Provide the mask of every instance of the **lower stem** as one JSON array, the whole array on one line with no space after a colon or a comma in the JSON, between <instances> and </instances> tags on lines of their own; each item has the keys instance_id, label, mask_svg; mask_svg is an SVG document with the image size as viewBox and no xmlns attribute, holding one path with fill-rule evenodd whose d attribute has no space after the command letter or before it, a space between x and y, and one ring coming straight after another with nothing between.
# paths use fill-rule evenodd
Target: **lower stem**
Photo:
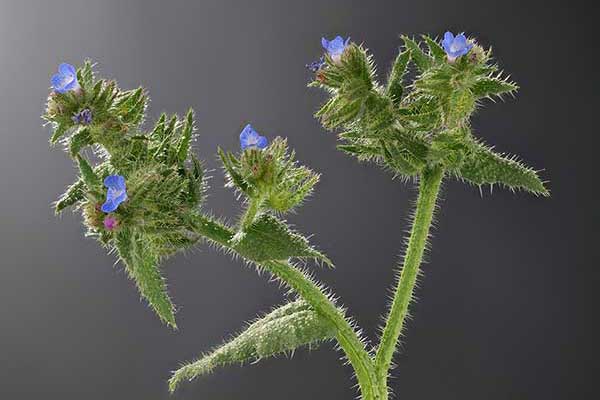
<instances>
[{"instance_id":1,"label":"lower stem","mask_svg":"<svg viewBox=\"0 0 600 400\"><path fill-rule=\"evenodd\" d=\"M274 260L261 263L260 266L266 269L273 275L283 281L309 303L314 310L326 318L335 326L337 331L336 338L351 364L356 374L363 400L381 400L377 379L371 356L366 350L364 345L342 312L335 305L319 286L301 271L291 265L286 261L279 261ZM227 249L236 251L235 246L232 242L235 234L230 229L204 216L199 216L197 220L192 222L192 228L195 232L220 245Z\"/></svg>"},{"instance_id":2,"label":"lower stem","mask_svg":"<svg viewBox=\"0 0 600 400\"><path fill-rule=\"evenodd\" d=\"M444 171L440 168L434 168L423 171L420 181L418 199L407 250L393 300L375 359L375 370L380 387L381 398L387 398L387 380L393 356L396 350L397 344L412 297L427 240Z\"/></svg>"}]
</instances>

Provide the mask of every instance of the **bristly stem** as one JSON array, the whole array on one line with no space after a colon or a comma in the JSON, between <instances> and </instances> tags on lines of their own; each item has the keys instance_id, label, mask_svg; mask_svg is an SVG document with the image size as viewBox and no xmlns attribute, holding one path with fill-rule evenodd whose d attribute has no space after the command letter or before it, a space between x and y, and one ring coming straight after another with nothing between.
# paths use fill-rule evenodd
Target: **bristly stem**
<instances>
[{"instance_id":1,"label":"bristly stem","mask_svg":"<svg viewBox=\"0 0 600 400\"><path fill-rule=\"evenodd\" d=\"M315 311L328 319L337 329L337 339L342 349L348 358L356 374L363 400L380 400L381 398L372 358L365 348L363 343L356 332L340 310L335 305L324 292L322 288L301 271L291 265L286 261L266 261L259 265L284 282L309 303ZM236 251L235 246L232 241L234 234L229 228L200 214L197 219L191 223L192 230L228 250Z\"/></svg>"},{"instance_id":2,"label":"bristly stem","mask_svg":"<svg viewBox=\"0 0 600 400\"><path fill-rule=\"evenodd\" d=\"M244 231L253 223L264 201L262 196L255 198L250 198L248 201L247 207L244 213L241 218L240 227L241 230Z\"/></svg>"},{"instance_id":3,"label":"bristly stem","mask_svg":"<svg viewBox=\"0 0 600 400\"><path fill-rule=\"evenodd\" d=\"M417 204L407 250L390 311L388 315L386 323L376 355L375 368L378 380L382 388L387 388L387 378L392 360L413 293L427 240L441 183L444 173L443 168L438 167L425 170L421 177Z\"/></svg>"}]
</instances>

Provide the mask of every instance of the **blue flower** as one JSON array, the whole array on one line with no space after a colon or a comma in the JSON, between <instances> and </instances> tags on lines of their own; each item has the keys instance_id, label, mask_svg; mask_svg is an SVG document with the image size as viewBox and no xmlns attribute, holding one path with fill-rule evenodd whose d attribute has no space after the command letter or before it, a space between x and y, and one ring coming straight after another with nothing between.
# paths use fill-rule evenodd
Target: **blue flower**
<instances>
[{"instance_id":1,"label":"blue flower","mask_svg":"<svg viewBox=\"0 0 600 400\"><path fill-rule=\"evenodd\" d=\"M311 71L311 72L315 73L321 69L325 63L324 57L322 55L319 60L311 62L311 63L305 65L305 67Z\"/></svg>"},{"instance_id":2,"label":"blue flower","mask_svg":"<svg viewBox=\"0 0 600 400\"><path fill-rule=\"evenodd\" d=\"M75 124L79 124L88 125L92 122L92 112L89 108L85 108L78 113L74 115L73 114L72 120Z\"/></svg>"},{"instance_id":3,"label":"blue flower","mask_svg":"<svg viewBox=\"0 0 600 400\"><path fill-rule=\"evenodd\" d=\"M258 132L249 124L247 124L242 131L240 135L240 141L241 149L244 150L247 148L254 148L263 149L268 146L268 141L266 137L260 136Z\"/></svg>"},{"instance_id":4,"label":"blue flower","mask_svg":"<svg viewBox=\"0 0 600 400\"><path fill-rule=\"evenodd\" d=\"M337 36L332 40L330 41L323 37L321 40L322 45L332 59L336 62L340 60L341 56L348 44L350 39L349 36L345 41L341 36Z\"/></svg>"},{"instance_id":5,"label":"blue flower","mask_svg":"<svg viewBox=\"0 0 600 400\"><path fill-rule=\"evenodd\" d=\"M446 32L442 41L442 45L448 57L448 61L453 61L458 57L462 56L466 54L470 51L474 44L468 42L463 32L455 37L451 32Z\"/></svg>"},{"instance_id":6,"label":"blue flower","mask_svg":"<svg viewBox=\"0 0 600 400\"><path fill-rule=\"evenodd\" d=\"M51 81L52 86L56 92L61 93L65 93L71 90L75 90L79 88L79 84L77 79L77 75L75 67L71 65L66 63L59 64L58 73L52 76Z\"/></svg>"},{"instance_id":7,"label":"blue flower","mask_svg":"<svg viewBox=\"0 0 600 400\"><path fill-rule=\"evenodd\" d=\"M120 203L124 202L127 198L126 186L124 177L120 175L108 175L104 180L104 184L107 188L106 202L102 204L101 209L103 212L107 213L115 211L118 207Z\"/></svg>"}]
</instances>

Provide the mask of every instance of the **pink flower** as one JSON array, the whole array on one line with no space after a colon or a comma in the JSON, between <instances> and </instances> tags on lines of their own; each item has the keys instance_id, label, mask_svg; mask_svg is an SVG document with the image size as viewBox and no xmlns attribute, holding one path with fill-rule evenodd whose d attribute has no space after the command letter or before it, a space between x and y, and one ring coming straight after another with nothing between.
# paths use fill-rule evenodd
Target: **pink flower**
<instances>
[{"instance_id":1,"label":"pink flower","mask_svg":"<svg viewBox=\"0 0 600 400\"><path fill-rule=\"evenodd\" d=\"M104 226L106 230L111 231L112 231L118 227L119 223L119 222L115 216L111 215L107 215L104 219Z\"/></svg>"}]
</instances>

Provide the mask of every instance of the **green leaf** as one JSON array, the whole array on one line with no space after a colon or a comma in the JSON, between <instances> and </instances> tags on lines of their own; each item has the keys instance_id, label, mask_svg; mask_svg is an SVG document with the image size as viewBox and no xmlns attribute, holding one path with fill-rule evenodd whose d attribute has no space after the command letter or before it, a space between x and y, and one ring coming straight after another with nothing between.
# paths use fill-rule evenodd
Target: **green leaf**
<instances>
[{"instance_id":1,"label":"green leaf","mask_svg":"<svg viewBox=\"0 0 600 400\"><path fill-rule=\"evenodd\" d=\"M413 176L420 171L418 167L414 165L409 154L402 147L395 146L390 143L386 144L385 141L381 141L381 146L383 154L383 157L387 165L395 172L400 175L407 177Z\"/></svg>"},{"instance_id":2,"label":"green leaf","mask_svg":"<svg viewBox=\"0 0 600 400\"><path fill-rule=\"evenodd\" d=\"M404 91L403 82L404 77L406 73L408 64L410 60L411 51L405 50L399 53L393 65L392 70L388 79L387 87L386 91L387 93L395 104L399 103L402 97Z\"/></svg>"},{"instance_id":3,"label":"green leaf","mask_svg":"<svg viewBox=\"0 0 600 400\"><path fill-rule=\"evenodd\" d=\"M118 91L117 90L116 83L113 81L111 81L106 83L103 87L95 102L99 108L108 109L112 103Z\"/></svg>"},{"instance_id":4,"label":"green leaf","mask_svg":"<svg viewBox=\"0 0 600 400\"><path fill-rule=\"evenodd\" d=\"M174 392L182 381L190 381L201 376L212 372L215 368L228 365L253 361L283 353L292 352L299 347L307 345L311 346L335 337L336 331L334 326L318 314L303 300L298 300L280 307L253 323L243 332L228 342L201 357L196 361L187 364L175 371L169 381L169 391Z\"/></svg>"},{"instance_id":5,"label":"green leaf","mask_svg":"<svg viewBox=\"0 0 600 400\"><path fill-rule=\"evenodd\" d=\"M59 199L54 205L55 213L58 214L62 212L65 209L84 199L85 197L85 184L82 179L79 179L68 188L67 190Z\"/></svg>"},{"instance_id":6,"label":"green leaf","mask_svg":"<svg viewBox=\"0 0 600 400\"><path fill-rule=\"evenodd\" d=\"M171 138L177 129L178 127L178 120L177 115L173 115L170 119L168 123L166 125L165 129L163 133L163 137L167 138Z\"/></svg>"},{"instance_id":7,"label":"green leaf","mask_svg":"<svg viewBox=\"0 0 600 400\"><path fill-rule=\"evenodd\" d=\"M471 92L465 89L466 90L454 90L449 97L445 105L446 122L448 126L454 126L461 125L462 122L469 118L475 109L475 99Z\"/></svg>"},{"instance_id":8,"label":"green leaf","mask_svg":"<svg viewBox=\"0 0 600 400\"><path fill-rule=\"evenodd\" d=\"M236 188L240 190L245 193L249 192L248 191L248 185L240 173L237 172L239 168L239 160L236 159L234 155L230 153L226 153L219 147L217 150L218 155L222 163L225 170L228 181L227 185L231 187Z\"/></svg>"},{"instance_id":9,"label":"green leaf","mask_svg":"<svg viewBox=\"0 0 600 400\"><path fill-rule=\"evenodd\" d=\"M432 57L426 54L414 40L406 36L401 37L405 44L405 46L411 53L411 57L418 69L421 73L425 71L431 67L433 61Z\"/></svg>"},{"instance_id":10,"label":"green leaf","mask_svg":"<svg viewBox=\"0 0 600 400\"><path fill-rule=\"evenodd\" d=\"M479 99L480 98L495 96L499 96L503 94L512 94L518 90L518 86L516 84L505 79L495 78L485 77L487 78L482 78L476 81L471 88L471 92L475 98Z\"/></svg>"},{"instance_id":11,"label":"green leaf","mask_svg":"<svg viewBox=\"0 0 600 400\"><path fill-rule=\"evenodd\" d=\"M333 266L332 262L324 255L310 246L308 240L299 234L291 231L286 224L273 216L267 214L263 214L257 218L255 222L246 229L240 237L236 237L232 244L235 250L248 259L258 263L270 260L286 260L292 257L305 258L314 258L324 263L329 266Z\"/></svg>"},{"instance_id":12,"label":"green leaf","mask_svg":"<svg viewBox=\"0 0 600 400\"><path fill-rule=\"evenodd\" d=\"M426 43L430 54L436 62L445 62L447 57L445 51L439 43L427 35L422 35L422 36Z\"/></svg>"},{"instance_id":13,"label":"green leaf","mask_svg":"<svg viewBox=\"0 0 600 400\"><path fill-rule=\"evenodd\" d=\"M93 145L93 140L90 129L86 127L78 130L69 140L69 152L72 157L76 157L83 148L89 145Z\"/></svg>"},{"instance_id":14,"label":"green leaf","mask_svg":"<svg viewBox=\"0 0 600 400\"><path fill-rule=\"evenodd\" d=\"M183 163L187 158L194 128L194 115L192 110L190 109L187 114L185 123L184 123L181 136L179 140L177 151L177 158L178 162Z\"/></svg>"},{"instance_id":15,"label":"green leaf","mask_svg":"<svg viewBox=\"0 0 600 400\"><path fill-rule=\"evenodd\" d=\"M76 156L82 179L85 184L89 190L93 191L97 190L101 188L101 180L96 174L93 169L85 158L78 154Z\"/></svg>"},{"instance_id":16,"label":"green leaf","mask_svg":"<svg viewBox=\"0 0 600 400\"><path fill-rule=\"evenodd\" d=\"M63 136L68 132L69 128L69 127L66 123L62 122L61 123L57 123L54 127L54 131L50 139L49 140L51 144L56 144L61 138Z\"/></svg>"},{"instance_id":17,"label":"green leaf","mask_svg":"<svg viewBox=\"0 0 600 400\"><path fill-rule=\"evenodd\" d=\"M77 71L78 81L81 86L85 89L91 88L94 80L93 67L94 66L90 60L86 60L81 68Z\"/></svg>"},{"instance_id":18,"label":"green leaf","mask_svg":"<svg viewBox=\"0 0 600 400\"><path fill-rule=\"evenodd\" d=\"M428 132L437 126L440 120L441 108L436 98L427 96L421 96L405 107L398 110L400 120L406 125L416 130Z\"/></svg>"},{"instance_id":19,"label":"green leaf","mask_svg":"<svg viewBox=\"0 0 600 400\"><path fill-rule=\"evenodd\" d=\"M151 132L149 136L153 139L159 142L163 141L162 140L163 134L165 128L166 120L167 117L165 113L162 113L159 118L159 119L156 123L154 128Z\"/></svg>"},{"instance_id":20,"label":"green leaf","mask_svg":"<svg viewBox=\"0 0 600 400\"><path fill-rule=\"evenodd\" d=\"M530 192L537 195L548 196L550 193L538 176L536 171L518 161L515 157L509 157L495 153L492 149L480 143L472 141L469 146L467 154L459 170L455 172L457 176L475 185L490 184L488 185L501 184L513 190L520 189Z\"/></svg>"},{"instance_id":21,"label":"green leaf","mask_svg":"<svg viewBox=\"0 0 600 400\"><path fill-rule=\"evenodd\" d=\"M161 320L173 328L177 328L174 315L175 311L174 306L167 292L166 283L159 270L159 258L154 252L151 239L147 236L130 229L122 229L117 233L115 243L119 256L125 265L125 268L129 276L135 283L142 297L147 300L152 309L154 310Z\"/></svg>"}]
</instances>

